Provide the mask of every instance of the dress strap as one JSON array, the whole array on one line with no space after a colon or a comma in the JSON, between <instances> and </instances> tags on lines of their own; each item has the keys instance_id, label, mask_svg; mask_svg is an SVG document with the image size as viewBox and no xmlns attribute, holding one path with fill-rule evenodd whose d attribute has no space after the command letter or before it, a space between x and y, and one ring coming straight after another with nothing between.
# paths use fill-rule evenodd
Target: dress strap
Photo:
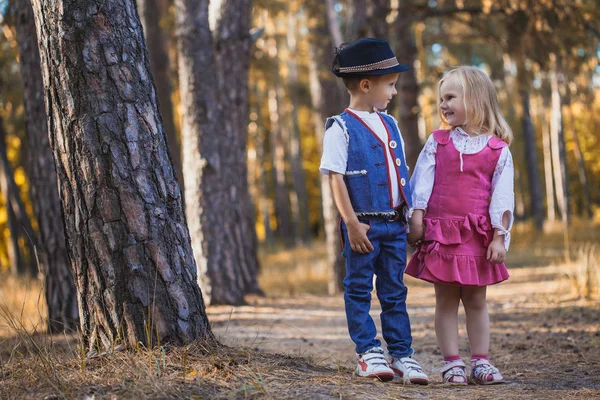
<instances>
[{"instance_id":1,"label":"dress strap","mask_svg":"<svg viewBox=\"0 0 600 400\"><path fill-rule=\"evenodd\" d=\"M509 145L501 139L496 136L492 136L488 141L488 143L487 143L489 147L495 150L501 149Z\"/></svg>"},{"instance_id":2,"label":"dress strap","mask_svg":"<svg viewBox=\"0 0 600 400\"><path fill-rule=\"evenodd\" d=\"M434 130L432 133L436 142L440 145L445 145L448 143L450 135L450 130L447 130L442 129L438 130Z\"/></svg>"}]
</instances>

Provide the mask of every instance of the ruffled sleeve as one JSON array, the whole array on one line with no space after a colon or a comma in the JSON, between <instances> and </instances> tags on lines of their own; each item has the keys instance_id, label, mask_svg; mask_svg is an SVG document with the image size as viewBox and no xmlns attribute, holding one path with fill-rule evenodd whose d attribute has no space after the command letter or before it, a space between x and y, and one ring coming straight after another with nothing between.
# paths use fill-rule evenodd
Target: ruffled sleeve
<instances>
[{"instance_id":1,"label":"ruffled sleeve","mask_svg":"<svg viewBox=\"0 0 600 400\"><path fill-rule=\"evenodd\" d=\"M433 135L430 135L424 147L419 156L413 173L410 180L410 184L412 189L412 208L410 213L412 214L412 210L417 209L426 210L433 188L435 173L435 167L437 144Z\"/></svg>"},{"instance_id":2,"label":"ruffled sleeve","mask_svg":"<svg viewBox=\"0 0 600 400\"><path fill-rule=\"evenodd\" d=\"M492 193L489 211L492 227L499 230L498 234L505 236L505 247L507 251L510 243L510 231L512 227L514 219L514 168L512 156L508 148L504 146L496 167L492 180ZM502 224L502 219L505 212L509 213L509 223L506 229Z\"/></svg>"}]
</instances>

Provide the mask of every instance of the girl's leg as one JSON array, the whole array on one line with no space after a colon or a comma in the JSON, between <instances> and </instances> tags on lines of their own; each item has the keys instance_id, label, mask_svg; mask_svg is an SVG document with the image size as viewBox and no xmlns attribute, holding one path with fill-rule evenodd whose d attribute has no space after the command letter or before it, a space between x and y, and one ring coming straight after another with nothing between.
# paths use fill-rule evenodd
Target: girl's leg
<instances>
[{"instance_id":1,"label":"girl's leg","mask_svg":"<svg viewBox=\"0 0 600 400\"><path fill-rule=\"evenodd\" d=\"M466 317L467 332L472 356L475 355L487 357L489 349L490 337L490 329L489 316L486 301L486 286L480 287L463 287L461 296L465 311Z\"/></svg>"},{"instance_id":2,"label":"girl's leg","mask_svg":"<svg viewBox=\"0 0 600 400\"><path fill-rule=\"evenodd\" d=\"M461 296L461 288L459 287L435 283L436 304L435 317L435 328L438 344L444 357L458 356L459 352L458 345L459 341L458 334L458 308Z\"/></svg>"},{"instance_id":3,"label":"girl's leg","mask_svg":"<svg viewBox=\"0 0 600 400\"><path fill-rule=\"evenodd\" d=\"M490 331L489 316L486 303L486 286L482 287L464 287L462 291L462 299L465 310L467 322L467 330L471 351L472 378L475 383L487 385L491 384L504 383L504 378L496 368L488 362L488 355L490 340Z\"/></svg>"}]
</instances>

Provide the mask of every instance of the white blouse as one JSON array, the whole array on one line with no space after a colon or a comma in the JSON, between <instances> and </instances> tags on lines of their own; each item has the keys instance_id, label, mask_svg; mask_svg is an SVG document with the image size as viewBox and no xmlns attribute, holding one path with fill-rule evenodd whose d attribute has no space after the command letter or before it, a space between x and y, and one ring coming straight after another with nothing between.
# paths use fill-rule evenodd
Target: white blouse
<instances>
[{"instance_id":1,"label":"white blouse","mask_svg":"<svg viewBox=\"0 0 600 400\"><path fill-rule=\"evenodd\" d=\"M498 233L505 236L505 247L507 251L510 243L510 232L514 219L514 165L508 146L503 148L495 169L492 180L492 193L489 212L493 228L498 229ZM431 134L418 158L410 183L412 190L412 203L413 209L426 210L433 188L435 172L435 156L437 149L437 143ZM462 171L462 154L475 154L482 150L487 144L492 135L469 136L461 127L453 129L449 135L460 154L461 166ZM508 211L509 225L506 230L502 224L503 214Z\"/></svg>"}]
</instances>

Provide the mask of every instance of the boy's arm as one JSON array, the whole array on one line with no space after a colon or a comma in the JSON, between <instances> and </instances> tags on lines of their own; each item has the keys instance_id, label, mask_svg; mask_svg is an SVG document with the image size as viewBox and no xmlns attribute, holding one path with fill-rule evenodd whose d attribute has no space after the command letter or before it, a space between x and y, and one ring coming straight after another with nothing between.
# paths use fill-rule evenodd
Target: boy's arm
<instances>
[{"instance_id":1,"label":"boy's arm","mask_svg":"<svg viewBox=\"0 0 600 400\"><path fill-rule=\"evenodd\" d=\"M356 216L350 200L346 185L343 179L343 175L330 170L329 179L335 203L340 214L345 223L348 230L348 237L352 250L362 253L367 253L374 250L374 249L367 236L366 233L370 228L368 224L361 223Z\"/></svg>"}]
</instances>

